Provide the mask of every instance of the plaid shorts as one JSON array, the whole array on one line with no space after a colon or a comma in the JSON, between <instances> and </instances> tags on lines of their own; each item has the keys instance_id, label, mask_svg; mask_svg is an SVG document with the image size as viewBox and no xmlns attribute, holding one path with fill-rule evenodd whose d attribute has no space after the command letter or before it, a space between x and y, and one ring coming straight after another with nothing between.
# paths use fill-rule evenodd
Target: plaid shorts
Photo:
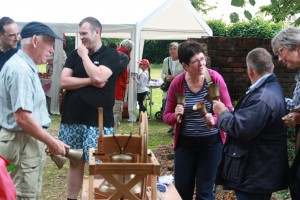
<instances>
[{"instance_id":1,"label":"plaid shorts","mask_svg":"<svg viewBox=\"0 0 300 200\"><path fill-rule=\"evenodd\" d=\"M59 140L63 141L65 144L69 145L71 149L83 149L83 158L82 158L87 164L89 161L89 148L97 148L97 139L99 134L99 130L98 127L89 126L80 124L74 124L70 125L70 124L61 123L60 127L59 136ZM104 127L103 133L106 135L113 134L114 127L108 128Z\"/></svg>"}]
</instances>

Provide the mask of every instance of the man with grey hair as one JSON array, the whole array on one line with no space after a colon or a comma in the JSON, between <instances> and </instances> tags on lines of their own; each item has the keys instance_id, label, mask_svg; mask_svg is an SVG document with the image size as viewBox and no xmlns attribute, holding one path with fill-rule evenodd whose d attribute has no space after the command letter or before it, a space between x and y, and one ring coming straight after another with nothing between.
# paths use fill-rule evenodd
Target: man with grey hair
<instances>
[{"instance_id":1,"label":"man with grey hair","mask_svg":"<svg viewBox=\"0 0 300 200\"><path fill-rule=\"evenodd\" d=\"M270 53L262 48L256 48L248 53L246 60L248 76L252 84L247 91L245 96L241 98L234 111L230 112L222 102L213 100L213 111L218 116L217 125L227 133L227 138L223 152L223 159L220 168L220 177L223 182L224 189L235 190L238 199L247 200L269 200L273 192L288 188L288 183L287 179L288 171L287 142L286 128L282 119L286 112L284 96L275 74L273 72L274 67Z\"/></svg>"},{"instance_id":2,"label":"man with grey hair","mask_svg":"<svg viewBox=\"0 0 300 200\"><path fill-rule=\"evenodd\" d=\"M20 37L19 28L15 21L8 17L2 17L0 20L0 71L7 60L18 51L17 47L18 41L19 43Z\"/></svg>"},{"instance_id":3,"label":"man with grey hair","mask_svg":"<svg viewBox=\"0 0 300 200\"><path fill-rule=\"evenodd\" d=\"M120 58L119 74L118 77L115 90L115 102L113 110L114 114L114 131L116 132L120 124L120 122L122 118L123 108L123 104L127 86L128 79L128 75L129 71L128 70L128 66L130 59L130 54L133 47L133 43L130 39L125 39L120 43L120 47L117 48Z\"/></svg>"},{"instance_id":4,"label":"man with grey hair","mask_svg":"<svg viewBox=\"0 0 300 200\"><path fill-rule=\"evenodd\" d=\"M45 152L46 144L50 153L54 155L65 155L65 150L68 146L51 136L46 130L50 125L51 120L47 110L45 95L38 75L38 64L46 63L47 59L53 54L54 49L55 39L63 40L59 37L47 26L39 22L30 22L24 26L21 32L22 40L22 48L16 53L5 63L0 75L0 126L2 127L0 131L0 154L12 163L16 164L16 168L11 172L11 176L16 187L17 193L17 199L39 199L42 185L42 173L45 161Z\"/></svg>"}]
</instances>

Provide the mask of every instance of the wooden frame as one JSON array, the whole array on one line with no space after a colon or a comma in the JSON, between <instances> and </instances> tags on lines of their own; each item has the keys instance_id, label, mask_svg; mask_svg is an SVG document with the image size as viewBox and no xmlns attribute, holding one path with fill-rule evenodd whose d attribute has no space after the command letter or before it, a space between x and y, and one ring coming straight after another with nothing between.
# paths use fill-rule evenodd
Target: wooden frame
<instances>
[{"instance_id":1,"label":"wooden frame","mask_svg":"<svg viewBox=\"0 0 300 200\"><path fill-rule=\"evenodd\" d=\"M160 165L153 153L149 150L147 150L148 136L148 124L147 113L140 113L140 121L139 134L134 136L126 135L103 135L103 112L102 108L99 108L99 128L98 149L89 149L89 170L88 193L88 199L103 200L116 200L121 198L125 199L136 200L156 199L156 187L157 177L160 173ZM110 157L112 153L120 152L118 144L122 147L128 142L128 144L123 153L130 153L134 155L133 163L120 163L110 162ZM116 188L116 192L102 192L99 188L99 180L97 180L98 175L100 175L107 181ZM118 179L116 179L115 175L125 176L128 175L133 175L135 176L126 183L120 183ZM131 189L137 184L141 184L141 189L139 193L134 193ZM100 163L95 160L101 159Z\"/></svg>"}]
</instances>

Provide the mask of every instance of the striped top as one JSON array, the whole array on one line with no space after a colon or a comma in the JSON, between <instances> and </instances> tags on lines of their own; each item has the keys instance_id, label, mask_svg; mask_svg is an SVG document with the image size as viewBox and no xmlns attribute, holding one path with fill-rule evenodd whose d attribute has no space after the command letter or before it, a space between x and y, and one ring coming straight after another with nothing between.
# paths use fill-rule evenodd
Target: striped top
<instances>
[{"instance_id":1,"label":"striped top","mask_svg":"<svg viewBox=\"0 0 300 200\"><path fill-rule=\"evenodd\" d=\"M189 88L185 80L184 84L184 87L186 96L185 100L184 115L182 116L182 120L180 132L182 135L195 137L212 135L218 133L218 129L215 125L211 130L208 130L207 126L204 122L204 121L203 117L201 117L198 111L193 111L193 106L197 103L202 100L204 100L207 111L207 112L212 113L212 104L203 98L207 95L207 91L206 80L201 90L197 93L193 93Z\"/></svg>"}]
</instances>

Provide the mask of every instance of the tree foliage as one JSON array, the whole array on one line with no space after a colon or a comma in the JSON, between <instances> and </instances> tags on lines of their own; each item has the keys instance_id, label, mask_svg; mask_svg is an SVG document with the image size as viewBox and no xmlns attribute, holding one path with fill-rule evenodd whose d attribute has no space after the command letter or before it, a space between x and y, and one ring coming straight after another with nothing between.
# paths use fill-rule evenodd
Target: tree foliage
<instances>
[{"instance_id":1,"label":"tree foliage","mask_svg":"<svg viewBox=\"0 0 300 200\"><path fill-rule=\"evenodd\" d=\"M288 20L293 16L300 13L300 1L298 0L271 0L272 4L266 6L262 6L259 10L267 15L271 15L272 16L272 20L276 22ZM300 17L299 17L295 20L294 25L300 25Z\"/></svg>"},{"instance_id":2,"label":"tree foliage","mask_svg":"<svg viewBox=\"0 0 300 200\"><path fill-rule=\"evenodd\" d=\"M296 14L300 13L300 1L298 0L271 0L271 4L264 6L260 7L259 11L265 14L266 15L271 15L272 17L272 21L277 22L289 20L290 18ZM256 0L249 0L249 3L245 0L231 0L231 5L233 6L245 8L244 7L249 4L254 7L256 3ZM235 23L239 21L239 15L235 12L230 14L230 19L232 23ZM245 10L244 12L244 16L249 20L253 19L252 18L252 14L249 11ZM300 25L300 17L299 17L295 20L294 25Z\"/></svg>"},{"instance_id":3,"label":"tree foliage","mask_svg":"<svg viewBox=\"0 0 300 200\"><path fill-rule=\"evenodd\" d=\"M197 11L201 11L203 14L207 14L210 11L216 8L216 6L211 6L206 3L206 0L190 0L192 5Z\"/></svg>"}]
</instances>

